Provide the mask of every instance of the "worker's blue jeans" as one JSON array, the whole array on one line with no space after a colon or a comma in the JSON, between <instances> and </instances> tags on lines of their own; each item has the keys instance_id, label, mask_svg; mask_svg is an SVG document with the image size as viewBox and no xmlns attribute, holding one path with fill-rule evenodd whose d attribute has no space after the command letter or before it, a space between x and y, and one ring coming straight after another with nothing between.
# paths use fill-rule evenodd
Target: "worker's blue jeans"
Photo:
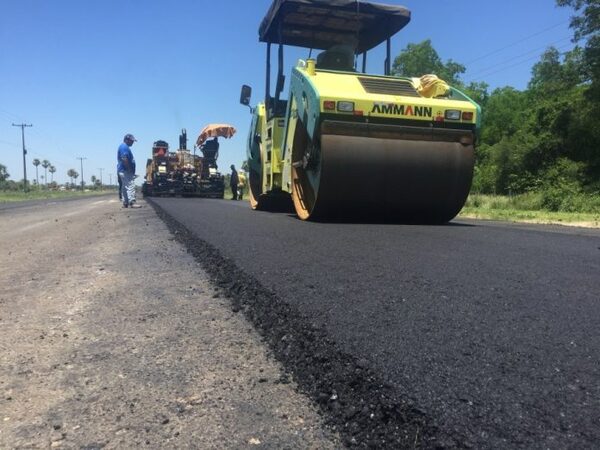
<instances>
[{"instance_id":1,"label":"worker's blue jeans","mask_svg":"<svg viewBox=\"0 0 600 450\"><path fill-rule=\"evenodd\" d=\"M126 171L124 172L119 172L118 175L122 182L122 190L121 190L123 205L129 206L136 201L135 185L134 181L135 177L135 174L131 172Z\"/></svg>"}]
</instances>

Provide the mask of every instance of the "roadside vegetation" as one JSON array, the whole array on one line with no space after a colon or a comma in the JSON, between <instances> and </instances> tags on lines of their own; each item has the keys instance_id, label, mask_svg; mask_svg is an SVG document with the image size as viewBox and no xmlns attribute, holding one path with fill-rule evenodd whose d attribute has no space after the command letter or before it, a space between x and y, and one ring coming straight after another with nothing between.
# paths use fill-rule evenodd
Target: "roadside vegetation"
<instances>
[{"instance_id":1,"label":"roadside vegetation","mask_svg":"<svg viewBox=\"0 0 600 450\"><path fill-rule=\"evenodd\" d=\"M117 186L105 185L95 176L91 176L91 184L77 184L75 181L79 175L74 169L69 169L67 173L71 181L61 185L53 180L48 182L47 172L50 172L51 177L56 172L56 168L46 160L33 159L32 163L36 170L34 179L27 183L26 190L24 184L24 180L16 181L10 179L10 175L7 171L6 166L0 164L0 203L5 202L15 202L31 200L74 197L81 196L99 195L112 192L117 193ZM40 164L46 173L40 177L38 171ZM39 182L42 177L42 183Z\"/></svg>"},{"instance_id":2,"label":"roadside vegetation","mask_svg":"<svg viewBox=\"0 0 600 450\"><path fill-rule=\"evenodd\" d=\"M30 200L51 199L55 199L86 196L101 195L111 193L117 194L117 188L106 187L101 190L95 190L85 189L84 191L78 190L45 190L31 189L27 192L19 191L14 191L0 190L0 203L26 201Z\"/></svg>"},{"instance_id":3,"label":"roadside vegetation","mask_svg":"<svg viewBox=\"0 0 600 450\"><path fill-rule=\"evenodd\" d=\"M473 218L505 221L568 225L600 228L600 195L586 199L590 203L583 203L567 210L552 210L543 206L543 193L528 193L514 196L504 196L477 194L471 194L459 216L465 218Z\"/></svg>"}]
</instances>

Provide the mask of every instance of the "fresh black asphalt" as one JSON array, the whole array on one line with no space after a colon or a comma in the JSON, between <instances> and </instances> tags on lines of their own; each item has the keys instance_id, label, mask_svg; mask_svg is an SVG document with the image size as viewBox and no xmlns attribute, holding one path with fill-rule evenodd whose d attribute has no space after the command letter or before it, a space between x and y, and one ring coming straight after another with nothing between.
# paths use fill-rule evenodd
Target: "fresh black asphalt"
<instances>
[{"instance_id":1,"label":"fresh black asphalt","mask_svg":"<svg viewBox=\"0 0 600 450\"><path fill-rule=\"evenodd\" d=\"M251 211L246 202L174 198L150 199L177 234L233 299L234 308L241 309L258 324L275 353L342 434L347 444L364 447L593 448L600 440L600 231L560 227L513 225L491 222L458 220L444 226L302 222L290 214Z\"/></svg>"}]
</instances>

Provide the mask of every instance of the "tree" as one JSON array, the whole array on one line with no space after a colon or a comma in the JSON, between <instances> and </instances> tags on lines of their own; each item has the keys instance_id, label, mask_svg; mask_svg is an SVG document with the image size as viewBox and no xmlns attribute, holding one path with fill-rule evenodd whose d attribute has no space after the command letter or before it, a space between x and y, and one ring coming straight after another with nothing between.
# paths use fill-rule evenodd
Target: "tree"
<instances>
[{"instance_id":1,"label":"tree","mask_svg":"<svg viewBox=\"0 0 600 450\"><path fill-rule=\"evenodd\" d=\"M590 84L585 82L585 72L584 53L581 48L577 48L562 55L556 49L550 48L533 68L532 80L529 84L529 93L531 97L532 121L531 131L539 137L540 147L531 155L536 163L543 166L546 170L564 158L579 163L580 180L582 185L593 184L600 175L600 155L597 150L600 136L596 122L597 113L600 112L599 105L589 97ZM563 159L562 166L567 167Z\"/></svg>"},{"instance_id":2,"label":"tree","mask_svg":"<svg viewBox=\"0 0 600 450\"><path fill-rule=\"evenodd\" d=\"M50 163L48 160L44 159L41 164L45 171L44 179L46 182L46 186L47 184L47 170L50 165Z\"/></svg>"},{"instance_id":3,"label":"tree","mask_svg":"<svg viewBox=\"0 0 600 450\"><path fill-rule=\"evenodd\" d=\"M34 160L33 158L32 164L35 166L36 170L36 184L39 185L38 172L38 167L40 164L40 160L36 158Z\"/></svg>"},{"instance_id":4,"label":"tree","mask_svg":"<svg viewBox=\"0 0 600 450\"><path fill-rule=\"evenodd\" d=\"M77 179L79 175L77 171L74 169L70 169L67 171L67 175L71 180L71 185L74 185L74 179Z\"/></svg>"},{"instance_id":5,"label":"tree","mask_svg":"<svg viewBox=\"0 0 600 450\"><path fill-rule=\"evenodd\" d=\"M56 171L56 170L55 166L51 165L50 165L49 169L48 169L51 174L51 183L55 182L53 180L53 175Z\"/></svg>"},{"instance_id":6,"label":"tree","mask_svg":"<svg viewBox=\"0 0 600 450\"><path fill-rule=\"evenodd\" d=\"M397 76L414 77L419 77L426 74L434 74L445 81L451 84L459 84L459 74L465 73L466 67L449 59L445 64L444 64L429 39L417 44L411 43L395 58L392 69L392 73Z\"/></svg>"},{"instance_id":7,"label":"tree","mask_svg":"<svg viewBox=\"0 0 600 450\"><path fill-rule=\"evenodd\" d=\"M587 97L595 103L595 109L600 108L600 3L596 0L557 0L557 5L571 7L581 15L571 18L571 27L574 31L574 41L585 40L585 46L583 56L583 73L585 80L590 82L590 85L586 92Z\"/></svg>"},{"instance_id":8,"label":"tree","mask_svg":"<svg viewBox=\"0 0 600 450\"><path fill-rule=\"evenodd\" d=\"M522 92L510 87L495 90L489 97L484 111L481 138L477 156L474 185L480 192L515 193L534 191L542 193L544 207L567 210L567 203L562 199L579 193L592 192L600 187L600 155L597 151L600 133L596 124L593 103L586 98L585 92L588 87L583 78L582 49L577 48L563 54L554 48L549 48L534 66L527 90ZM558 173L562 182L558 183Z\"/></svg>"},{"instance_id":9,"label":"tree","mask_svg":"<svg viewBox=\"0 0 600 450\"><path fill-rule=\"evenodd\" d=\"M528 85L528 89L534 94L545 96L559 94L580 84L584 81L582 66L582 62L583 54L581 49L577 48L564 54L564 61L561 61L561 54L556 48L551 47L543 53L540 61L533 66L532 73L532 77Z\"/></svg>"},{"instance_id":10,"label":"tree","mask_svg":"<svg viewBox=\"0 0 600 450\"><path fill-rule=\"evenodd\" d=\"M467 95L474 101L478 104L483 108L485 108L487 104L490 95L488 91L489 87L488 83L482 82L472 82L465 86L459 83L458 87Z\"/></svg>"},{"instance_id":11,"label":"tree","mask_svg":"<svg viewBox=\"0 0 600 450\"><path fill-rule=\"evenodd\" d=\"M511 138L522 129L530 114L528 107L528 95L511 87L505 87L494 90L485 101L485 107L483 111L482 128L480 140L476 154L476 165L473 186L474 192L485 193L506 193L515 191L516 186L513 179L522 160L522 155L516 155L525 151L519 141L524 139L524 134L519 135L519 139Z\"/></svg>"},{"instance_id":12,"label":"tree","mask_svg":"<svg viewBox=\"0 0 600 450\"><path fill-rule=\"evenodd\" d=\"M7 167L1 164L0 165L0 185L4 185L10 176L10 175L7 171Z\"/></svg>"},{"instance_id":13,"label":"tree","mask_svg":"<svg viewBox=\"0 0 600 450\"><path fill-rule=\"evenodd\" d=\"M487 100L483 116L481 142L491 146L499 142L504 136L515 134L523 125L528 112L528 98L526 94L511 87L505 87L494 90Z\"/></svg>"}]
</instances>

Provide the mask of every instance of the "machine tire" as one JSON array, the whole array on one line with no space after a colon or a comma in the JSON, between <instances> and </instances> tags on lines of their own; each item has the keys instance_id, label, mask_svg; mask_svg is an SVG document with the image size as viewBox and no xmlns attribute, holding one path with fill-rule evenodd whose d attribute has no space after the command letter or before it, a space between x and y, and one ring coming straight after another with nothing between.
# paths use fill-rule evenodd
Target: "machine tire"
<instances>
[{"instance_id":1,"label":"machine tire","mask_svg":"<svg viewBox=\"0 0 600 450\"><path fill-rule=\"evenodd\" d=\"M318 173L311 174L311 169L292 164L292 200L296 214L300 219L305 220L317 218L317 212L315 211L317 204L318 187L317 190L309 178L314 178ZM314 146L302 121L298 120L296 126L292 150L292 161L299 163L310 153ZM320 170L321 163L320 158L316 163L316 170Z\"/></svg>"}]
</instances>

